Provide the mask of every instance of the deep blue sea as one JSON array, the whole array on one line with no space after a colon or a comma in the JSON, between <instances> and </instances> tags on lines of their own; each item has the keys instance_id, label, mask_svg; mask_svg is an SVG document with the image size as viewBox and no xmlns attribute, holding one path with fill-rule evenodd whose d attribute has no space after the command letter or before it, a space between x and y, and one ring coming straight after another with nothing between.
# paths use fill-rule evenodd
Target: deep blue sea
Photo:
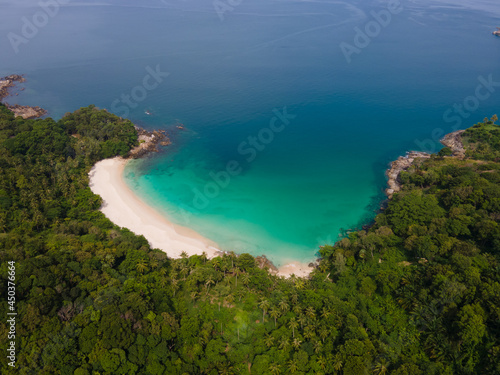
<instances>
[{"instance_id":1,"label":"deep blue sea","mask_svg":"<svg viewBox=\"0 0 500 375\"><path fill-rule=\"evenodd\" d=\"M496 0L320 1L264 0L64 1L11 1L0 0L0 76L23 72L28 79L19 95L8 99L13 103L43 106L55 118L91 103L126 117L148 129L166 129L175 143L160 153L130 164L125 178L138 195L176 223L188 226L218 243L222 249L266 255L279 265L289 260L307 261L314 258L320 245L336 241L342 233L372 220L383 199L387 163L409 150L437 151L440 147L437 141L444 133L469 126L500 111L500 39L491 34L500 23L500 3Z\"/></svg>"}]
</instances>

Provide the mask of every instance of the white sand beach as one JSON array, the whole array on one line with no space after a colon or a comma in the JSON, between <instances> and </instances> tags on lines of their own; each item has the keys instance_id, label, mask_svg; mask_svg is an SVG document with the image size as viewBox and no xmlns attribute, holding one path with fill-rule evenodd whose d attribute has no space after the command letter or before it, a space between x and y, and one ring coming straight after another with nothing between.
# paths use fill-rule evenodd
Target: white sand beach
<instances>
[{"instance_id":1,"label":"white sand beach","mask_svg":"<svg viewBox=\"0 0 500 375\"><path fill-rule=\"evenodd\" d=\"M171 258L179 258L184 250L190 256L196 254L201 255L204 251L209 258L216 256L218 251L216 244L188 228L173 224L155 210L138 198L126 184L123 178L123 173L127 160L118 157L112 159L108 159L98 162L89 173L91 190L96 194L100 195L103 200L101 212L115 224L128 229L137 234L145 237L153 248L157 248L166 252Z\"/></svg>"},{"instance_id":2,"label":"white sand beach","mask_svg":"<svg viewBox=\"0 0 500 375\"><path fill-rule=\"evenodd\" d=\"M189 256L196 254L201 255L204 251L210 259L220 254L216 243L202 236L193 230L170 222L161 214L141 200L126 184L123 178L123 172L128 160L119 157L100 161L93 167L89 174L90 181L89 186L94 193L101 196L103 203L101 211L105 216L118 226L126 228L138 235L143 235L153 248L157 248L166 252L170 258L180 258L182 252L186 252ZM312 270L308 265L298 262L291 262L280 267L277 275L287 277L293 274L300 277L306 277Z\"/></svg>"},{"instance_id":3,"label":"white sand beach","mask_svg":"<svg viewBox=\"0 0 500 375\"><path fill-rule=\"evenodd\" d=\"M301 263L297 261L292 261L278 268L277 276L283 276L287 278L293 274L298 277L306 277L312 272L313 268L309 267L307 263Z\"/></svg>"}]
</instances>

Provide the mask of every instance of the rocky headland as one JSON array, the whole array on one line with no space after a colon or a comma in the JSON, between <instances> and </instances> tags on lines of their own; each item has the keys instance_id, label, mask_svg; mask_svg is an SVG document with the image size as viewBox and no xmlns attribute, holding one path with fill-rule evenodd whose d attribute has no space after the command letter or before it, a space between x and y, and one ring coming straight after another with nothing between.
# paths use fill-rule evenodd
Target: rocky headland
<instances>
[{"instance_id":1,"label":"rocky headland","mask_svg":"<svg viewBox=\"0 0 500 375\"><path fill-rule=\"evenodd\" d=\"M405 156L401 156L396 160L391 163L389 168L386 173L388 177L387 183L389 187L385 191L389 199L391 199L393 195L401 190L401 182L399 178L400 173L406 170L412 166L416 160L421 159L419 160L430 158L430 154L423 152L409 151Z\"/></svg>"},{"instance_id":2,"label":"rocky headland","mask_svg":"<svg viewBox=\"0 0 500 375\"><path fill-rule=\"evenodd\" d=\"M401 156L390 164L390 168L386 172L388 179L387 183L389 187L384 191L390 200L393 196L393 195L401 190L401 182L399 177L401 172L406 170L411 167L414 163L422 161L431 157L431 154L417 151L410 151L405 156ZM452 152L452 157L463 159L465 156L465 150L462 141L461 135L466 130L458 130L444 136L440 141L443 145L449 148Z\"/></svg>"},{"instance_id":3,"label":"rocky headland","mask_svg":"<svg viewBox=\"0 0 500 375\"><path fill-rule=\"evenodd\" d=\"M9 96L9 88L14 87L16 82L20 83L25 82L25 78L23 76L17 75L11 75L6 77L0 78L0 101L4 99L5 97Z\"/></svg>"},{"instance_id":4,"label":"rocky headland","mask_svg":"<svg viewBox=\"0 0 500 375\"><path fill-rule=\"evenodd\" d=\"M0 100L7 108L13 112L16 117L20 116L25 119L33 119L41 117L47 114L46 110L37 106L10 105L3 100L9 96L10 96L10 89L14 87L17 83L22 83L26 81L25 76L15 74L0 78ZM129 152L129 158L139 158L151 152L159 152L158 146L166 146L172 144L165 131L161 130L148 131L139 127L135 126L138 136L139 145Z\"/></svg>"},{"instance_id":5,"label":"rocky headland","mask_svg":"<svg viewBox=\"0 0 500 375\"><path fill-rule=\"evenodd\" d=\"M11 75L1 78L0 79L0 102L2 102L13 112L16 117L20 116L25 119L32 119L41 117L47 114L47 111L40 107L36 106L11 105L3 101L3 100L10 95L10 89L16 85L16 83L22 83L26 81L24 77L20 75Z\"/></svg>"},{"instance_id":6,"label":"rocky headland","mask_svg":"<svg viewBox=\"0 0 500 375\"><path fill-rule=\"evenodd\" d=\"M452 156L461 159L465 158L465 149L462 140L461 136L466 130L460 130L453 132L446 135L444 137L440 142L445 146L449 148L452 152Z\"/></svg>"},{"instance_id":7,"label":"rocky headland","mask_svg":"<svg viewBox=\"0 0 500 375\"><path fill-rule=\"evenodd\" d=\"M159 151L158 146L167 146L171 144L171 142L164 130L160 130L148 131L139 127L135 126L138 134L138 138L139 144L138 146L129 151L128 157L130 158L137 159L142 157L149 153Z\"/></svg>"}]
</instances>

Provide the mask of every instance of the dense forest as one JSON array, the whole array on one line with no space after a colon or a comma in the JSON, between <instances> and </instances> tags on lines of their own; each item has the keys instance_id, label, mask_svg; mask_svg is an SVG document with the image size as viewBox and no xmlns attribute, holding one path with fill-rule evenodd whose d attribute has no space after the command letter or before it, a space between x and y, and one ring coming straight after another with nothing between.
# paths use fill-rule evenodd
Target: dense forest
<instances>
[{"instance_id":1,"label":"dense forest","mask_svg":"<svg viewBox=\"0 0 500 375\"><path fill-rule=\"evenodd\" d=\"M171 259L163 252L149 247L147 240L115 226L98 211L102 200L88 189L88 172L97 160L125 153L138 142L134 125L92 105L60 119L22 120L0 104L0 243L1 269L0 340L2 347L0 370L1 374L89 374L282 374L407 375L500 374L500 127L491 119L475 125L462 134L467 153L464 160L447 156L449 149L419 162L400 175L404 189L393 197L369 229L353 232L334 245L321 247L321 262L309 278L280 278L259 267L252 255L231 253L208 260L204 255ZM9 262L15 262L16 308L16 367L12 369L6 356L9 341L8 300Z\"/></svg>"}]
</instances>

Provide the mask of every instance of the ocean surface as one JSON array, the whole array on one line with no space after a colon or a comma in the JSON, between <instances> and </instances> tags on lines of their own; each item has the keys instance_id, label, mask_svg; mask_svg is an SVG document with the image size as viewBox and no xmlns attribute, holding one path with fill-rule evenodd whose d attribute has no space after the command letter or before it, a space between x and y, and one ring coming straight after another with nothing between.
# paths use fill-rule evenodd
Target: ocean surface
<instances>
[{"instance_id":1,"label":"ocean surface","mask_svg":"<svg viewBox=\"0 0 500 375\"><path fill-rule=\"evenodd\" d=\"M131 163L126 171L126 181L138 195L176 223L187 226L218 243L221 249L267 256L278 265L291 260L307 262L315 257L320 245L334 242L343 234L371 221L379 209L386 183L384 172L389 162L409 150L438 151L438 139L446 133L469 126L500 111L500 39L490 35L500 23L500 3L496 0L325 1L258 0L70 1L47 1L45 8L36 1L0 1L0 76L23 72L28 80L9 102L43 106L55 119L90 103L113 111L149 129L166 129L175 144L152 157Z\"/></svg>"}]
</instances>

